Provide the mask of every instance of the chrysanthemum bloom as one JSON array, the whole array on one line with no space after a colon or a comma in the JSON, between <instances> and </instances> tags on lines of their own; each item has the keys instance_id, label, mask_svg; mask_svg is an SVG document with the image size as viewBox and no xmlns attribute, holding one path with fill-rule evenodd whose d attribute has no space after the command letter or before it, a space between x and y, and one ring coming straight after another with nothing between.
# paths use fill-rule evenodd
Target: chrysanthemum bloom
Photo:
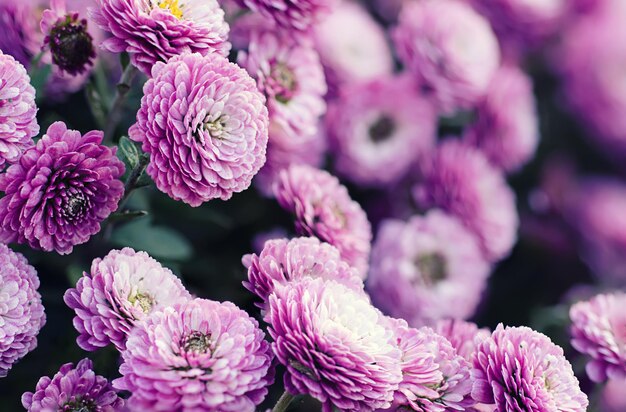
<instances>
[{"instance_id":1,"label":"chrysanthemum bloom","mask_svg":"<svg viewBox=\"0 0 626 412\"><path fill-rule=\"evenodd\" d=\"M166 63L157 62L152 71L152 78L145 84L141 107L137 114L137 122L128 130L131 139L142 143L142 149L152 157L146 171L155 181L157 188L176 200L180 200L192 206L197 206L214 198L229 199L233 193L242 191L248 188L253 177L264 164L268 135L268 116L264 97L259 92L253 79L245 71L218 54L205 56L195 53L175 57Z\"/></svg>"},{"instance_id":2,"label":"chrysanthemum bloom","mask_svg":"<svg viewBox=\"0 0 626 412\"><path fill-rule=\"evenodd\" d=\"M269 332L275 342L271 345L277 358L286 368L284 379L285 388L292 394L308 394L323 403L325 411L331 411L334 406L340 410L365 411L389 407L402 376L400 369L400 351L394 345L393 332L384 326L384 316L371 306L366 296L338 282L317 278L306 278L276 286L274 293L270 295L266 320L270 325Z\"/></svg>"},{"instance_id":3,"label":"chrysanthemum bloom","mask_svg":"<svg viewBox=\"0 0 626 412\"><path fill-rule=\"evenodd\" d=\"M273 187L281 171L292 165L307 165L316 168L322 167L324 161L324 157L327 151L327 139L320 124L318 128L318 133L311 135L303 135L297 138L286 138L280 133L273 134L271 128L266 152L267 161L255 177L254 183L263 195L269 197L273 197Z\"/></svg>"},{"instance_id":4,"label":"chrysanthemum bloom","mask_svg":"<svg viewBox=\"0 0 626 412\"><path fill-rule=\"evenodd\" d=\"M539 140L539 127L532 81L525 73L515 66L505 65L498 70L492 80L486 96L478 105L476 112L476 120L465 133L464 139L484 152L492 164L508 172L513 172L518 170L530 160L534 154Z\"/></svg>"},{"instance_id":5,"label":"chrysanthemum bloom","mask_svg":"<svg viewBox=\"0 0 626 412\"><path fill-rule=\"evenodd\" d=\"M486 258L491 261L497 261L508 255L517 238L517 230L519 223L515 202L515 195L508 185L501 171L492 166L482 152L455 139L450 139L442 143L433 154L423 158L420 165L422 180L412 191L416 200L423 208L441 208L449 214L458 217L468 229L478 237L481 247Z\"/></svg>"},{"instance_id":6,"label":"chrysanthemum bloom","mask_svg":"<svg viewBox=\"0 0 626 412\"><path fill-rule=\"evenodd\" d=\"M391 322L395 334L396 344L402 352L402 356L400 365L402 370L402 381L394 396L393 411L403 411L410 410L424 412L464 411L476 403L471 396L472 384L470 378L470 365L466 359L456 353L450 342L429 328L414 329L409 327L403 320L396 319Z\"/></svg>"},{"instance_id":7,"label":"chrysanthemum bloom","mask_svg":"<svg viewBox=\"0 0 626 412\"><path fill-rule=\"evenodd\" d=\"M61 254L71 253L73 246L87 242L91 236L99 232L101 222L116 210L124 191L124 184L118 179L124 174L124 165L115 155L115 150L101 144L103 134L99 131L91 131L82 136L78 131L68 130L64 122L55 122L48 129L46 135L23 154L17 163L11 166L0 177L0 190L6 193L0 200L0 241L26 243L33 248L48 251L54 250Z\"/></svg>"},{"instance_id":8,"label":"chrysanthemum bloom","mask_svg":"<svg viewBox=\"0 0 626 412\"><path fill-rule=\"evenodd\" d=\"M586 368L588 376L595 382L602 382L607 379L616 380L626 380L626 314L624 310L626 303L626 293L620 292L598 295L590 300L577 303L570 308L570 316L572 323L571 331L572 337L572 346L578 351L589 356L591 359Z\"/></svg>"},{"instance_id":9,"label":"chrysanthemum bloom","mask_svg":"<svg viewBox=\"0 0 626 412\"><path fill-rule=\"evenodd\" d=\"M559 30L564 18L569 11L571 0L542 0L538 1L518 0L471 0L472 5L482 14L487 17L499 39L506 54L512 57L520 57L525 51L539 46Z\"/></svg>"},{"instance_id":10,"label":"chrysanthemum bloom","mask_svg":"<svg viewBox=\"0 0 626 412\"><path fill-rule=\"evenodd\" d=\"M498 42L487 20L477 13L463 0L425 0L405 3L399 17L399 24L392 33L394 42L400 59L413 73L424 89L431 92L443 111L449 112L457 108L469 108L485 95L492 77L500 65L500 55Z\"/></svg>"},{"instance_id":11,"label":"chrysanthemum bloom","mask_svg":"<svg viewBox=\"0 0 626 412\"><path fill-rule=\"evenodd\" d=\"M273 382L272 356L270 347L256 321L245 312L229 302L222 303L201 299L194 299L154 313L136 327L129 337L125 350L122 354L123 363L120 367L121 378L114 381L114 387L132 392L128 404L131 410L168 411L219 411L252 412L268 393L267 387Z\"/></svg>"},{"instance_id":12,"label":"chrysanthemum bloom","mask_svg":"<svg viewBox=\"0 0 626 412\"><path fill-rule=\"evenodd\" d=\"M587 396L582 392L570 364L564 356L562 348L556 345L546 336L527 327L503 327L501 323L489 338L482 341L478 346L476 355L473 360L472 379L473 383L472 396L479 402L495 406L495 412L527 411L583 412L587 410L588 402Z\"/></svg>"},{"instance_id":13,"label":"chrysanthemum bloom","mask_svg":"<svg viewBox=\"0 0 626 412\"><path fill-rule=\"evenodd\" d=\"M93 64L93 60L96 56L93 44L93 39L87 29L87 20L80 17L78 12L74 11L68 13L64 0L51 0L51 8L44 11L40 25L42 33L46 36L44 40L44 48L49 48L53 64L71 75L76 75L84 72Z\"/></svg>"},{"instance_id":14,"label":"chrysanthemum bloom","mask_svg":"<svg viewBox=\"0 0 626 412\"><path fill-rule=\"evenodd\" d=\"M358 2L342 0L329 16L314 28L313 37L323 65L329 89L329 95L334 96L341 85L373 80L381 76L388 76L393 72L394 64L390 47L384 30Z\"/></svg>"},{"instance_id":15,"label":"chrysanthemum bloom","mask_svg":"<svg viewBox=\"0 0 626 412\"><path fill-rule=\"evenodd\" d=\"M274 192L279 203L282 207L295 215L296 221L296 229L301 235L315 236L339 249L344 260L359 270L363 279L366 275L371 245L372 232L370 224L365 213L359 204L351 199L346 187L341 185L337 178L325 171L302 165L293 165L287 169L281 172L274 188Z\"/></svg>"},{"instance_id":16,"label":"chrysanthemum bloom","mask_svg":"<svg viewBox=\"0 0 626 412\"><path fill-rule=\"evenodd\" d=\"M333 246L327 243L321 242L316 238L301 237L292 239L278 239L266 241L260 254L250 254L243 257L242 261L248 272L248 281L244 281L244 286L260 298L262 302L259 306L265 308L267 300L277 284L281 284L309 277L335 280L355 290L359 291L363 289L363 284L358 271L350 266L341 259L339 251Z\"/></svg>"},{"instance_id":17,"label":"chrysanthemum bloom","mask_svg":"<svg viewBox=\"0 0 626 412\"><path fill-rule=\"evenodd\" d=\"M405 319L413 326L429 325L442 318L456 318L465 319L472 315L481 299L490 270L490 264L484 259L474 236L464 228L459 220L434 209L425 216L414 216L407 222L396 220L387 220L381 224L373 247L370 271L367 286L373 301L381 310L392 316Z\"/></svg>"},{"instance_id":18,"label":"chrysanthemum bloom","mask_svg":"<svg viewBox=\"0 0 626 412\"><path fill-rule=\"evenodd\" d=\"M626 63L626 25L623 24L626 19L626 2L610 1L607 5L597 12L580 19L567 31L563 34L560 48L553 58L553 67L560 74L564 94L575 115L590 129L589 135L593 142L621 163L626 153L626 118L623 114L626 110L626 74L623 69Z\"/></svg>"},{"instance_id":19,"label":"chrysanthemum bloom","mask_svg":"<svg viewBox=\"0 0 626 412\"><path fill-rule=\"evenodd\" d=\"M310 42L295 39L287 34L274 30L260 28L252 33L247 51L240 51L237 61L240 66L246 69L257 82L259 90L266 96L270 122L271 140L282 139L302 139L316 134L320 116L324 114L326 107L323 97L326 93L326 86L323 70L317 53Z\"/></svg>"},{"instance_id":20,"label":"chrysanthemum bloom","mask_svg":"<svg viewBox=\"0 0 626 412\"><path fill-rule=\"evenodd\" d=\"M129 52L132 63L143 72L150 75L152 67L158 62L164 62L175 56L187 53L198 53L205 55L215 53L226 56L231 48L227 40L229 27L224 18L224 12L216 0L97 0L97 7L91 10L91 18L104 30L112 35L100 45L105 49L114 53Z\"/></svg>"},{"instance_id":21,"label":"chrysanthemum bloom","mask_svg":"<svg viewBox=\"0 0 626 412\"><path fill-rule=\"evenodd\" d=\"M437 120L435 109L414 87L412 79L406 76L380 78L376 80L342 87L339 98L330 102L325 124L337 172L358 185L384 188L401 180L407 173L419 155L428 152L435 144Z\"/></svg>"},{"instance_id":22,"label":"chrysanthemum bloom","mask_svg":"<svg viewBox=\"0 0 626 412\"><path fill-rule=\"evenodd\" d=\"M39 281L36 271L21 254L14 252L5 245L0 244L0 378L7 375L12 366L37 346L37 335L45 323L46 319L40 295L37 290L39 286Z\"/></svg>"},{"instance_id":23,"label":"chrysanthemum bloom","mask_svg":"<svg viewBox=\"0 0 626 412\"><path fill-rule=\"evenodd\" d=\"M293 30L306 32L324 19L334 8L338 0L236 0L239 4L252 10L273 21L277 24L289 30Z\"/></svg>"},{"instance_id":24,"label":"chrysanthemum bloom","mask_svg":"<svg viewBox=\"0 0 626 412\"><path fill-rule=\"evenodd\" d=\"M85 358L77 363L75 369L72 363L64 364L52 378L45 376L39 379L34 393L29 391L22 395L22 404L27 411L37 412L60 411L85 411L116 412L122 410L125 401L118 396L107 379L94 373L92 360Z\"/></svg>"},{"instance_id":25,"label":"chrysanthemum bloom","mask_svg":"<svg viewBox=\"0 0 626 412\"><path fill-rule=\"evenodd\" d=\"M485 328L480 328L474 323L461 320L449 319L438 320L433 327L436 333L446 338L452 345L458 354L468 361L471 361L477 345L484 339L488 338L491 334L489 330Z\"/></svg>"},{"instance_id":26,"label":"chrysanthemum bloom","mask_svg":"<svg viewBox=\"0 0 626 412\"><path fill-rule=\"evenodd\" d=\"M626 185L623 181L613 178L601 177L585 178L578 182L564 203L565 207L564 216L579 234L581 238L581 254L594 273L602 282L614 286L626 286L626 257L624 253L626 249L626 219L622 212L626 206Z\"/></svg>"},{"instance_id":27,"label":"chrysanthemum bloom","mask_svg":"<svg viewBox=\"0 0 626 412\"><path fill-rule=\"evenodd\" d=\"M73 323L79 334L77 344L86 351L93 351L113 343L119 351L124 350L127 337L138 321L144 320L150 313L192 298L178 277L144 252L136 252L130 248L119 250L112 250L102 259L98 258L93 261L90 273L84 273L77 283L76 288L69 288L64 295L64 301L76 314Z\"/></svg>"},{"instance_id":28,"label":"chrysanthemum bloom","mask_svg":"<svg viewBox=\"0 0 626 412\"><path fill-rule=\"evenodd\" d=\"M6 163L15 163L26 149L34 145L33 139L39 132L39 126L36 119L37 109L35 102L35 89L31 86L29 77L25 68L11 56L4 54L0 51L0 170L4 169Z\"/></svg>"},{"instance_id":29,"label":"chrysanthemum bloom","mask_svg":"<svg viewBox=\"0 0 626 412\"><path fill-rule=\"evenodd\" d=\"M621 380L616 380L608 381L602 390L600 410L604 412L623 412L626 408L626 393L623 391L626 386L626 378Z\"/></svg>"}]
</instances>

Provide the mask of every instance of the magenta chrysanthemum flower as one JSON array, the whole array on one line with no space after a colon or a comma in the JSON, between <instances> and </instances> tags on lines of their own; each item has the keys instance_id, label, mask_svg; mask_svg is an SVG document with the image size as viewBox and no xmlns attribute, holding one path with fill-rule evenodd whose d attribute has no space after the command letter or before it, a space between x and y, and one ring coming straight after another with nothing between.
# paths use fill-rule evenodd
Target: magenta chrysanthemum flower
<instances>
[{"instance_id":1,"label":"magenta chrysanthemum flower","mask_svg":"<svg viewBox=\"0 0 626 412\"><path fill-rule=\"evenodd\" d=\"M427 0L415 2L405 2L399 17L399 23L392 34L400 59L414 74L425 90L431 91L442 110L447 112L459 108L470 107L485 95L492 77L500 65L500 55L498 42L487 20L474 11L467 3L461 0Z\"/></svg>"},{"instance_id":2,"label":"magenta chrysanthemum flower","mask_svg":"<svg viewBox=\"0 0 626 412\"><path fill-rule=\"evenodd\" d=\"M326 86L323 70L316 51L309 42L299 41L279 31L265 29L261 27L251 33L247 51L240 51L237 61L240 66L246 69L257 82L259 90L266 96L270 122L271 140L279 139L299 139L316 134L320 117L324 114L326 107L323 97L326 93Z\"/></svg>"},{"instance_id":3,"label":"magenta chrysanthemum flower","mask_svg":"<svg viewBox=\"0 0 626 412\"><path fill-rule=\"evenodd\" d=\"M36 271L21 254L14 252L5 245L0 244L0 378L7 375L12 366L37 346L37 335L45 323L46 319L40 295L38 291L39 281Z\"/></svg>"},{"instance_id":4,"label":"magenta chrysanthemum flower","mask_svg":"<svg viewBox=\"0 0 626 412\"><path fill-rule=\"evenodd\" d=\"M397 345L402 352L401 366L402 370L402 380L397 391L394 395L394 402L392 410L399 411L411 410L425 412L465 411L475 403L470 394L472 387L470 376L470 364L461 356L456 353L450 342L429 328L414 329L409 327L403 320L393 319L392 325L396 338Z\"/></svg>"},{"instance_id":5,"label":"magenta chrysanthemum flower","mask_svg":"<svg viewBox=\"0 0 626 412\"><path fill-rule=\"evenodd\" d=\"M226 56L231 48L227 40L229 27L224 18L224 12L216 0L97 0L98 6L91 10L91 18L104 30L110 33L111 37L102 42L102 48L114 53L129 52L132 63L143 72L149 75L156 62L164 62L175 56L187 53L199 53L203 55L214 53Z\"/></svg>"},{"instance_id":6,"label":"magenta chrysanthemum flower","mask_svg":"<svg viewBox=\"0 0 626 412\"><path fill-rule=\"evenodd\" d=\"M274 188L274 192L280 205L295 215L297 231L302 235L315 236L339 249L343 259L358 269L362 277L366 277L372 236L371 227L366 215L360 205L351 199L347 190L336 178L325 171L302 165L292 165L290 168L282 171Z\"/></svg>"},{"instance_id":7,"label":"magenta chrysanthemum flower","mask_svg":"<svg viewBox=\"0 0 626 412\"><path fill-rule=\"evenodd\" d=\"M414 195L420 206L427 208L435 207L442 209L451 215L458 217L470 231L478 237L484 254L488 260L496 261L508 255L516 240L519 221L516 209L514 193L507 184L503 174L492 166L482 152L461 142L452 139L443 142L431 156L424 158L420 165L422 180L414 189Z\"/></svg>"},{"instance_id":8,"label":"magenta chrysanthemum flower","mask_svg":"<svg viewBox=\"0 0 626 412\"><path fill-rule=\"evenodd\" d=\"M322 20L332 11L338 0L236 0L239 4L252 10L273 21L279 25L289 30L304 31L308 31Z\"/></svg>"},{"instance_id":9,"label":"magenta chrysanthemum flower","mask_svg":"<svg viewBox=\"0 0 626 412\"><path fill-rule=\"evenodd\" d=\"M301 237L290 240L285 239L267 240L260 254L253 254L245 255L242 260L248 271L248 281L244 281L244 286L262 300L260 307L265 308L268 297L277 285L309 277L335 280L353 289L358 291L363 289L363 284L358 271L350 266L341 259L339 251L333 246L327 243L321 242L316 238Z\"/></svg>"},{"instance_id":10,"label":"magenta chrysanthemum flower","mask_svg":"<svg viewBox=\"0 0 626 412\"><path fill-rule=\"evenodd\" d=\"M501 323L489 338L480 343L473 361L472 379L473 381L472 396L479 402L495 406L495 412L526 411L585 412L588 405L588 398L581 390L570 364L565 357L561 348L553 343L547 336L526 327L503 327Z\"/></svg>"},{"instance_id":11,"label":"magenta chrysanthemum flower","mask_svg":"<svg viewBox=\"0 0 626 412\"><path fill-rule=\"evenodd\" d=\"M407 76L381 78L370 82L356 84L342 88L339 98L330 103L325 125L331 151L335 157L335 166L339 174L362 186L384 187L396 183L405 176L416 159L435 145L437 116L434 109L430 103L415 90L413 80Z\"/></svg>"},{"instance_id":12,"label":"magenta chrysanthemum flower","mask_svg":"<svg viewBox=\"0 0 626 412\"><path fill-rule=\"evenodd\" d=\"M358 2L342 0L329 16L316 26L313 33L316 46L324 67L330 95L334 96L341 85L349 84L373 80L381 76L389 76L393 73L394 63L391 50L384 30Z\"/></svg>"},{"instance_id":13,"label":"magenta chrysanthemum flower","mask_svg":"<svg viewBox=\"0 0 626 412\"><path fill-rule=\"evenodd\" d=\"M571 0L471 0L471 4L482 14L488 18L503 47L504 51L512 57L518 57L529 49L539 46L558 30L570 7Z\"/></svg>"},{"instance_id":14,"label":"magenta chrysanthemum flower","mask_svg":"<svg viewBox=\"0 0 626 412\"><path fill-rule=\"evenodd\" d=\"M91 360L85 358L77 363L75 369L72 363L64 364L52 378L45 376L39 379L34 393L29 391L22 395L22 404L28 412L77 411L117 412L124 409L124 400L118 396L106 378L95 374Z\"/></svg>"},{"instance_id":15,"label":"magenta chrysanthemum flower","mask_svg":"<svg viewBox=\"0 0 626 412\"><path fill-rule=\"evenodd\" d=\"M214 198L229 199L233 193L242 191L248 188L253 177L264 164L268 135L268 116L264 98L257 89L254 81L245 71L221 56L215 54L204 56L196 53L174 57L166 63L157 62L152 71L152 78L145 84L141 107L137 115L137 122L129 130L129 138L142 143L142 149L152 157L146 172L155 180L157 188L176 200L180 200L192 206L197 206Z\"/></svg>"},{"instance_id":16,"label":"magenta chrysanthemum flower","mask_svg":"<svg viewBox=\"0 0 626 412\"><path fill-rule=\"evenodd\" d=\"M119 351L124 350L127 337L137 323L145 318L151 313L160 309L192 298L179 279L170 271L144 252L136 252L130 248L119 250L112 250L102 259L98 258L93 261L90 273L84 273L77 283L76 288L69 288L64 295L64 301L76 313L73 324L79 333L77 344L86 351L93 351L113 343Z\"/></svg>"},{"instance_id":17,"label":"magenta chrysanthemum flower","mask_svg":"<svg viewBox=\"0 0 626 412\"><path fill-rule=\"evenodd\" d=\"M492 164L508 172L513 172L518 170L532 158L538 145L539 135L539 127L533 90L532 81L525 73L515 66L505 65L498 70L492 80L486 96L478 105L476 112L477 116L475 121L466 132L464 139L484 152Z\"/></svg>"},{"instance_id":18,"label":"magenta chrysanthemum flower","mask_svg":"<svg viewBox=\"0 0 626 412\"><path fill-rule=\"evenodd\" d=\"M286 390L293 394L307 394L322 402L327 412L334 407L341 410L370 411L379 408L388 408L401 379L399 350L394 346L393 333L384 326L384 318L368 301L366 296L337 282L316 278L306 278L277 286L270 297L266 319L270 326L268 331L274 340L272 346L277 358L287 368L284 380Z\"/></svg>"},{"instance_id":19,"label":"magenta chrysanthemum flower","mask_svg":"<svg viewBox=\"0 0 626 412\"><path fill-rule=\"evenodd\" d=\"M626 303L626 293L616 292L617 293L597 295L590 300L577 303L570 308L572 344L577 351L587 355L591 358L586 368L588 376L595 382L602 382L607 379L616 380L626 380L626 314L624 310Z\"/></svg>"},{"instance_id":20,"label":"magenta chrysanthemum flower","mask_svg":"<svg viewBox=\"0 0 626 412\"><path fill-rule=\"evenodd\" d=\"M461 320L449 319L444 319L438 321L433 327L436 332L447 339L452 345L458 354L467 360L471 362L477 346L482 340L488 338L491 334L489 330L485 328L480 328L474 323Z\"/></svg>"},{"instance_id":21,"label":"magenta chrysanthemum flower","mask_svg":"<svg viewBox=\"0 0 626 412\"><path fill-rule=\"evenodd\" d=\"M136 327L129 337L120 370L122 377L114 381L114 387L130 391L132 395L128 401L131 410L167 411L215 411L252 412L268 393L267 387L273 382L272 356L270 347L256 321L246 313L229 302L222 303L201 299L194 299L154 313Z\"/></svg>"},{"instance_id":22,"label":"magenta chrysanthemum flower","mask_svg":"<svg viewBox=\"0 0 626 412\"><path fill-rule=\"evenodd\" d=\"M72 11L68 13L65 0L51 0L51 9L46 9L43 13L40 25L42 32L45 36L44 47L50 50L52 63L62 70L73 76L86 72L93 64L93 60L96 56L93 44L93 39L87 29L87 20L80 17L78 12Z\"/></svg>"},{"instance_id":23,"label":"magenta chrysanthemum flower","mask_svg":"<svg viewBox=\"0 0 626 412\"><path fill-rule=\"evenodd\" d=\"M626 408L626 393L624 393L624 389L626 386L626 379L618 380L608 381L602 390L600 409L603 412L623 412Z\"/></svg>"},{"instance_id":24,"label":"magenta chrysanthemum flower","mask_svg":"<svg viewBox=\"0 0 626 412\"><path fill-rule=\"evenodd\" d=\"M34 145L33 139L39 132L39 126L36 119L37 109L35 102L35 89L31 86L29 77L24 67L10 55L4 55L0 49L0 170L4 169L5 163L14 164L26 149Z\"/></svg>"},{"instance_id":25,"label":"magenta chrysanthemum flower","mask_svg":"<svg viewBox=\"0 0 626 412\"><path fill-rule=\"evenodd\" d=\"M407 222L395 220L387 220L382 223L372 250L371 266L367 286L373 301L380 309L392 316L406 319L413 326L429 325L439 319L451 317L465 319L472 315L481 299L490 270L490 265L484 259L474 236L465 229L460 221L434 209L425 216L414 216Z\"/></svg>"},{"instance_id":26,"label":"magenta chrysanthemum flower","mask_svg":"<svg viewBox=\"0 0 626 412\"><path fill-rule=\"evenodd\" d=\"M73 246L87 242L91 236L99 232L101 222L116 210L124 191L124 184L118 179L124 174L124 165L115 155L115 150L101 144L103 136L101 131L93 131L81 136L80 132L68 129L63 122L55 122L48 128L47 132L36 145L25 152L16 164L10 166L4 174L0 175L0 190L6 193L0 200L0 241L26 243L33 248L48 251L54 250L61 254L71 253Z\"/></svg>"}]
</instances>

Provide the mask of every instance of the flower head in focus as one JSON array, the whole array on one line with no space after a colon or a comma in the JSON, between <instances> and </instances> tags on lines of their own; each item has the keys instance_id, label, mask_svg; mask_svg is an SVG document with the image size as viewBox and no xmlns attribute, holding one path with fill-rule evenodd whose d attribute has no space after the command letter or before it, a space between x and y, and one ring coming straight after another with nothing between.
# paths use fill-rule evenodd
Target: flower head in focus
<instances>
[{"instance_id":1,"label":"flower head in focus","mask_svg":"<svg viewBox=\"0 0 626 412\"><path fill-rule=\"evenodd\" d=\"M488 339L482 340L478 346L473 362L472 378L473 384L472 395L476 401L495 406L495 412L507 412L512 410L570 412L583 412L587 410L588 402L587 396L582 392L570 364L565 357L562 349L556 345L546 336L527 327L503 327L501 323Z\"/></svg>"},{"instance_id":2,"label":"flower head in focus","mask_svg":"<svg viewBox=\"0 0 626 412\"><path fill-rule=\"evenodd\" d=\"M47 376L40 378L34 392L27 392L22 395L22 403L25 409L30 412L57 411L85 411L116 412L122 410L125 401L118 396L107 379L94 373L92 361L86 358L78 362L75 368L72 363L64 364L56 374L51 378Z\"/></svg>"},{"instance_id":3,"label":"flower head in focus","mask_svg":"<svg viewBox=\"0 0 626 412\"><path fill-rule=\"evenodd\" d=\"M0 190L6 193L0 200L0 241L26 243L33 248L65 254L71 253L73 246L87 242L91 236L99 232L101 222L116 210L124 191L124 184L119 180L124 172L124 164L115 155L115 149L102 145L103 134L99 131L91 131L83 135L77 131L68 129L63 122L55 122L48 129L46 134L32 147L25 151L17 163L11 166L0 177Z\"/></svg>"},{"instance_id":4,"label":"flower head in focus","mask_svg":"<svg viewBox=\"0 0 626 412\"><path fill-rule=\"evenodd\" d=\"M19 158L26 149L34 145L33 139L39 132L39 127L36 116L38 110L35 103L35 89L31 86L29 77L25 68L16 60L12 56L5 54L0 49L0 172L7 163L11 164L17 162Z\"/></svg>"},{"instance_id":5,"label":"flower head in focus","mask_svg":"<svg viewBox=\"0 0 626 412\"><path fill-rule=\"evenodd\" d=\"M256 321L245 312L229 302L222 303L201 299L194 299L155 312L133 330L122 353L121 378L114 381L114 387L132 392L127 404L133 410L193 410L235 412L253 412L256 406L262 402L268 391L267 387L273 382L272 356L270 347Z\"/></svg>"},{"instance_id":6,"label":"flower head in focus","mask_svg":"<svg viewBox=\"0 0 626 412\"><path fill-rule=\"evenodd\" d=\"M124 350L126 339L138 322L144 319L152 312L179 302L191 299L190 295L176 276L170 271L144 252L136 252L130 248L110 251L103 259L98 258L92 262L91 271L79 279L75 288L68 289L64 296L64 301L76 314L73 324L79 333L77 340L78 345L85 350L93 351L113 343L118 350Z\"/></svg>"},{"instance_id":7,"label":"flower head in focus","mask_svg":"<svg viewBox=\"0 0 626 412\"><path fill-rule=\"evenodd\" d=\"M587 364L586 371L591 380L595 382L602 382L608 379L613 380L626 380L626 313L624 309L626 304L626 293L620 292L614 293L597 295L590 300L574 304L570 309L572 345L578 352L588 355L591 359Z\"/></svg>"},{"instance_id":8,"label":"flower head in focus","mask_svg":"<svg viewBox=\"0 0 626 412\"><path fill-rule=\"evenodd\" d=\"M220 55L212 54L205 56L196 53L177 56L165 63L157 62L152 71L152 77L144 86L144 95L137 116L137 121L129 130L130 139L142 143L142 149L152 157L146 171L154 180L158 189L175 199L196 207L214 198L229 199L234 193L243 191L249 187L254 176L264 164L268 135L268 116L264 98L247 72Z\"/></svg>"},{"instance_id":9,"label":"flower head in focus","mask_svg":"<svg viewBox=\"0 0 626 412\"><path fill-rule=\"evenodd\" d=\"M337 178L325 171L302 165L293 165L281 172L274 188L274 193L280 205L286 210L294 214L296 221L296 228L301 235L314 236L338 248L344 260L359 270L364 279L366 275L371 245L372 232L370 224L365 213L359 204L351 199L347 189L341 184Z\"/></svg>"},{"instance_id":10,"label":"flower head in focus","mask_svg":"<svg viewBox=\"0 0 626 412\"><path fill-rule=\"evenodd\" d=\"M37 347L37 336L40 330L46 322L46 318L41 300L41 296L37 290L39 286L39 281L35 269L29 265L25 257L18 253L14 252L4 244L0 244L0 378L5 377L14 364Z\"/></svg>"},{"instance_id":11,"label":"flower head in focus","mask_svg":"<svg viewBox=\"0 0 626 412\"><path fill-rule=\"evenodd\" d=\"M435 332L444 337L450 342L458 354L465 358L467 361L471 362L478 344L484 339L488 338L491 334L489 330L485 328L480 328L474 323L456 319L444 319L437 321L433 328Z\"/></svg>"}]
</instances>

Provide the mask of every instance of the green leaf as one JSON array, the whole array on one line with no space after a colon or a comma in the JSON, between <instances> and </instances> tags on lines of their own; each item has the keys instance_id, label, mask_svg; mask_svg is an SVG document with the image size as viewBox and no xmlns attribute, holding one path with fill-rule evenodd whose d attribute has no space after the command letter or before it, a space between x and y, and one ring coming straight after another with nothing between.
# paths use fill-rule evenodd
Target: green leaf
<instances>
[{"instance_id":1,"label":"green leaf","mask_svg":"<svg viewBox=\"0 0 626 412\"><path fill-rule=\"evenodd\" d=\"M126 210L121 212L116 212L110 215L108 219L112 222L121 222L130 221L139 218L147 216L148 212L144 210Z\"/></svg>"},{"instance_id":2,"label":"green leaf","mask_svg":"<svg viewBox=\"0 0 626 412\"><path fill-rule=\"evenodd\" d=\"M115 229L111 239L113 243L121 247L128 246L138 250L142 250L154 257L168 260L179 261L189 259L192 255L193 250L189 241L176 231L168 227L154 226L149 219L137 219L125 225Z\"/></svg>"},{"instance_id":3,"label":"green leaf","mask_svg":"<svg viewBox=\"0 0 626 412\"><path fill-rule=\"evenodd\" d=\"M139 163L141 154L138 149L134 142L127 137L126 136L122 136L119 141L118 145L121 157L124 162L127 166L127 170L131 170L135 168Z\"/></svg>"},{"instance_id":4,"label":"green leaf","mask_svg":"<svg viewBox=\"0 0 626 412\"><path fill-rule=\"evenodd\" d=\"M120 54L120 62L122 69L122 71L124 71L130 63L130 57L128 53L126 52L124 52Z\"/></svg>"},{"instance_id":5,"label":"green leaf","mask_svg":"<svg viewBox=\"0 0 626 412\"><path fill-rule=\"evenodd\" d=\"M90 82L87 85L85 89L86 97L93 115L96 120L98 125L100 129L104 128L106 121L106 107L103 98L94 83Z\"/></svg>"},{"instance_id":6,"label":"green leaf","mask_svg":"<svg viewBox=\"0 0 626 412\"><path fill-rule=\"evenodd\" d=\"M51 65L43 65L39 67L32 66L30 75L31 79L31 83L37 92L37 99L39 100L43 98L45 86L48 79L52 71Z\"/></svg>"},{"instance_id":7,"label":"green leaf","mask_svg":"<svg viewBox=\"0 0 626 412\"><path fill-rule=\"evenodd\" d=\"M83 268L80 266L75 264L71 264L67 267L66 271L66 275L69 283L73 288L75 286L78 281L83 275Z\"/></svg>"}]
</instances>

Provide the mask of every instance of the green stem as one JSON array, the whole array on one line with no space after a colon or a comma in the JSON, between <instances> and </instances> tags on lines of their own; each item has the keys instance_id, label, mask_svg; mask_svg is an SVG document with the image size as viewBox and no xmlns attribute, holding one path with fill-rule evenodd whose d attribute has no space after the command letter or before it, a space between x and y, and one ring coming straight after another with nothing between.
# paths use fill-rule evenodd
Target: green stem
<instances>
[{"instance_id":1,"label":"green stem","mask_svg":"<svg viewBox=\"0 0 626 412\"><path fill-rule=\"evenodd\" d=\"M272 410L272 412L285 412L290 404L294 399L295 397L286 391L285 391L280 398Z\"/></svg>"},{"instance_id":2,"label":"green stem","mask_svg":"<svg viewBox=\"0 0 626 412\"><path fill-rule=\"evenodd\" d=\"M138 163L129 174L125 183L124 194L122 198L119 203L118 210L122 210L125 204L128 200L133 191L136 187L137 183L147 166L149 162L149 155L144 153L139 157L139 161Z\"/></svg>"},{"instance_id":3,"label":"green stem","mask_svg":"<svg viewBox=\"0 0 626 412\"><path fill-rule=\"evenodd\" d=\"M122 112L128 93L131 88L131 84L133 79L137 73L137 69L132 64L128 64L123 72L119 82L117 85L117 92L108 115L107 122L104 132L104 141L110 141L112 139L118 124L121 119Z\"/></svg>"}]
</instances>

